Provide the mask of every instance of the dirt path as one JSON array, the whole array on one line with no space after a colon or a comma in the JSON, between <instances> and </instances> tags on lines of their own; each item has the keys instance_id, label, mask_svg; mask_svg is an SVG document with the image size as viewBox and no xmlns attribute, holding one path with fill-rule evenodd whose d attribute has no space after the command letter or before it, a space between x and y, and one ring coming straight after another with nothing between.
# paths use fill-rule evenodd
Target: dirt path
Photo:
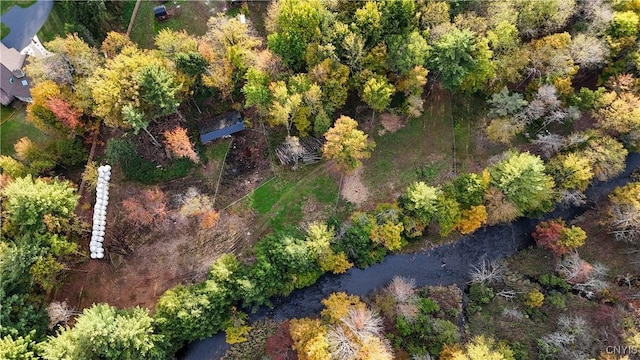
<instances>
[{"instance_id":1,"label":"dirt path","mask_svg":"<svg viewBox=\"0 0 640 360\"><path fill-rule=\"evenodd\" d=\"M342 186L341 195L343 198L357 206L359 206L365 203L369 197L370 193L369 190L362 180L363 170L362 166L352 174L344 177Z\"/></svg>"}]
</instances>

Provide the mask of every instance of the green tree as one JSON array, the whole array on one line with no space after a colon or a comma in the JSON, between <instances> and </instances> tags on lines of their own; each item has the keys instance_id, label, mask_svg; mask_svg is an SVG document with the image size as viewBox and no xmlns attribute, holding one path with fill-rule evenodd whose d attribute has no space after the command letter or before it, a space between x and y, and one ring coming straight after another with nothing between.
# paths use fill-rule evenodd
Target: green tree
<instances>
[{"instance_id":1,"label":"green tree","mask_svg":"<svg viewBox=\"0 0 640 360\"><path fill-rule=\"evenodd\" d=\"M414 31L406 35L391 35L387 40L390 54L388 58L389 64L389 68L395 72L405 75L412 69L417 66L425 66L431 49L427 42L418 31Z\"/></svg>"},{"instance_id":2,"label":"green tree","mask_svg":"<svg viewBox=\"0 0 640 360\"><path fill-rule=\"evenodd\" d=\"M395 87L387 82L385 78L378 76L369 79L365 84L362 91L362 99L373 109L372 116L372 120L374 119L376 110L380 112L387 108L391 101L391 97L395 91Z\"/></svg>"},{"instance_id":3,"label":"green tree","mask_svg":"<svg viewBox=\"0 0 640 360\"><path fill-rule=\"evenodd\" d=\"M432 65L441 75L443 87L452 90L458 87L462 82L473 62L471 53L475 50L473 33L468 30L461 30L455 28L444 34L434 45L433 56L431 60Z\"/></svg>"},{"instance_id":4,"label":"green tree","mask_svg":"<svg viewBox=\"0 0 640 360\"><path fill-rule=\"evenodd\" d=\"M245 75L246 81L242 89L245 96L245 107L255 106L260 113L266 113L271 99L271 95L269 89L269 77L267 73L254 68L250 68Z\"/></svg>"},{"instance_id":5,"label":"green tree","mask_svg":"<svg viewBox=\"0 0 640 360\"><path fill-rule=\"evenodd\" d=\"M323 148L323 156L328 159L334 160L338 167L345 172L351 172L362 165L362 160L370 157L371 152L376 145L372 142L368 141L368 136L362 131L357 129L358 123L352 118L346 116L342 116L336 120L333 127L328 130L325 134L326 142Z\"/></svg>"},{"instance_id":6,"label":"green tree","mask_svg":"<svg viewBox=\"0 0 640 360\"><path fill-rule=\"evenodd\" d=\"M371 48L376 45L377 45L382 35L382 14L380 11L380 2L368 1L363 6L355 11L354 18L354 23L359 33L364 39L366 48Z\"/></svg>"},{"instance_id":7,"label":"green tree","mask_svg":"<svg viewBox=\"0 0 640 360\"><path fill-rule=\"evenodd\" d=\"M146 309L136 308L129 310L119 310L106 304L99 304L85 310L77 319L74 328L64 327L55 337L51 337L41 345L43 359L59 360L64 359L121 359L130 360L143 358L148 359L161 359L166 356L161 346L162 337L154 334L153 320Z\"/></svg>"},{"instance_id":8,"label":"green tree","mask_svg":"<svg viewBox=\"0 0 640 360\"><path fill-rule=\"evenodd\" d=\"M40 232L45 230L44 216L49 215L57 217L66 218L73 216L73 212L76 206L79 196L75 193L76 189L69 181L60 181L55 179L50 181L38 178L34 180L31 175L25 177L16 179L5 187L2 192L4 198L3 204L6 215L6 219L16 226L22 231L27 231Z\"/></svg>"},{"instance_id":9,"label":"green tree","mask_svg":"<svg viewBox=\"0 0 640 360\"><path fill-rule=\"evenodd\" d=\"M400 203L404 209L415 216L421 221L427 225L436 214L437 210L437 200L440 193L440 189L430 186L425 183L420 181L421 182L414 182L408 186L406 191L400 198Z\"/></svg>"},{"instance_id":10,"label":"green tree","mask_svg":"<svg viewBox=\"0 0 640 360\"><path fill-rule=\"evenodd\" d=\"M552 200L554 184L553 179L545 173L545 166L542 160L538 157L526 152L524 153L510 153L507 158L490 168L490 172L493 184L505 194L508 199L515 203L519 210L525 213L533 213L552 209Z\"/></svg>"},{"instance_id":11,"label":"green tree","mask_svg":"<svg viewBox=\"0 0 640 360\"><path fill-rule=\"evenodd\" d=\"M187 286L179 285L168 290L159 298L154 315L155 322L160 333L166 342L170 344L171 350L176 351L186 343L210 336L223 329L224 322L229 318L231 301L228 289L214 280L209 280L196 284Z\"/></svg>"},{"instance_id":12,"label":"green tree","mask_svg":"<svg viewBox=\"0 0 640 360\"><path fill-rule=\"evenodd\" d=\"M0 338L0 358L6 360L34 360L37 359L32 347L35 345L29 336L25 337L13 337L8 335Z\"/></svg>"},{"instance_id":13,"label":"green tree","mask_svg":"<svg viewBox=\"0 0 640 360\"><path fill-rule=\"evenodd\" d=\"M380 8L382 15L383 34L387 36L398 34L403 34L411 30L415 26L414 22L415 16L415 4L413 0L388 0L380 3Z\"/></svg>"},{"instance_id":14,"label":"green tree","mask_svg":"<svg viewBox=\"0 0 640 360\"><path fill-rule=\"evenodd\" d=\"M144 113L148 116L154 118L169 115L175 112L181 101L177 97L181 85L176 84L174 77L167 69L158 64L150 64L139 70L137 77L140 94L143 102L142 108Z\"/></svg>"},{"instance_id":15,"label":"green tree","mask_svg":"<svg viewBox=\"0 0 640 360\"><path fill-rule=\"evenodd\" d=\"M307 45L313 42L320 26L327 13L325 7L325 3L319 0L285 0L277 2L271 21L273 27L272 31L267 37L267 44L272 51L282 57L283 63L288 67L296 71L304 70L305 62L305 54Z\"/></svg>"}]
</instances>

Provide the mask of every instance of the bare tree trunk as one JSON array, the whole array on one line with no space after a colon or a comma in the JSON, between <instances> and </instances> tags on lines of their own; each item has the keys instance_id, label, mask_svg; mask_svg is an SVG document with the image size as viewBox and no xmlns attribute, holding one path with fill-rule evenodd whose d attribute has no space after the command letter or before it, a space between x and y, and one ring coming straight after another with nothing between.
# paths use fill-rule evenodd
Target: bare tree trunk
<instances>
[{"instance_id":1,"label":"bare tree trunk","mask_svg":"<svg viewBox=\"0 0 640 360\"><path fill-rule=\"evenodd\" d=\"M372 109L372 124L374 122L375 112L376 111Z\"/></svg>"},{"instance_id":2,"label":"bare tree trunk","mask_svg":"<svg viewBox=\"0 0 640 360\"><path fill-rule=\"evenodd\" d=\"M151 139L153 144L158 147L162 147L162 146L152 134L145 128L142 129L149 135Z\"/></svg>"}]
</instances>

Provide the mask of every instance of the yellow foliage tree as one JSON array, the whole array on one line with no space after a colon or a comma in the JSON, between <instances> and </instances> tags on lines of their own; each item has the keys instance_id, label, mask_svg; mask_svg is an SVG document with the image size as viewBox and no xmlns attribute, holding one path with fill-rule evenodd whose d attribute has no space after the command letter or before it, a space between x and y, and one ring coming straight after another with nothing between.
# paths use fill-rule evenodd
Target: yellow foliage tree
<instances>
[{"instance_id":1,"label":"yellow foliage tree","mask_svg":"<svg viewBox=\"0 0 640 360\"><path fill-rule=\"evenodd\" d=\"M468 234L473 232L485 223L487 222L488 215L485 205L478 205L474 206L467 210L463 210L461 220L456 224L456 228L463 234Z\"/></svg>"},{"instance_id":2,"label":"yellow foliage tree","mask_svg":"<svg viewBox=\"0 0 640 360\"><path fill-rule=\"evenodd\" d=\"M336 293L333 293L327 298L321 301L325 308L321 313L322 317L328 322L334 324L339 323L341 319L347 316L350 309L358 308L361 309L366 309L366 304L362 302L358 296L354 295L349 295L343 292Z\"/></svg>"},{"instance_id":3,"label":"yellow foliage tree","mask_svg":"<svg viewBox=\"0 0 640 360\"><path fill-rule=\"evenodd\" d=\"M317 319L301 318L303 319L291 319L289 328L291 337L294 342L293 348L295 349L300 360L317 360L330 358L327 340L326 342L327 327Z\"/></svg>"},{"instance_id":4,"label":"yellow foliage tree","mask_svg":"<svg viewBox=\"0 0 640 360\"><path fill-rule=\"evenodd\" d=\"M398 223L386 222L381 225L374 225L371 231L370 237L372 241L385 247L390 251L394 251L398 250L402 248L403 243L401 235L404 228L403 223Z\"/></svg>"},{"instance_id":5,"label":"yellow foliage tree","mask_svg":"<svg viewBox=\"0 0 640 360\"><path fill-rule=\"evenodd\" d=\"M370 157L371 153L375 146L373 142L368 142L368 136L362 131L357 129L358 123L353 119L347 116L342 116L336 120L333 127L328 130L324 135L327 140L323 148L323 156L328 159L334 160L338 167L345 172L351 172L362 165L362 160Z\"/></svg>"}]
</instances>

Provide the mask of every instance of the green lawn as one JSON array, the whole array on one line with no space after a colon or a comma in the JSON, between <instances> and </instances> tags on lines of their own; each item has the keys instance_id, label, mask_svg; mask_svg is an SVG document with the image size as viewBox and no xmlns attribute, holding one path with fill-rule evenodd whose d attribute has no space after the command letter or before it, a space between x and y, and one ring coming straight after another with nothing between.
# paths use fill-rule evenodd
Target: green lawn
<instances>
[{"instance_id":1,"label":"green lawn","mask_svg":"<svg viewBox=\"0 0 640 360\"><path fill-rule=\"evenodd\" d=\"M15 109L3 106L2 105L1 109L0 142L0 153L3 155L13 155L14 153L13 145L21 138L26 136L34 142L39 143L45 143L50 137L42 132L26 120L26 115L25 108Z\"/></svg>"},{"instance_id":2,"label":"green lawn","mask_svg":"<svg viewBox=\"0 0 640 360\"><path fill-rule=\"evenodd\" d=\"M171 2L166 3L167 9L174 7L181 6L178 14L173 18L160 22L155 20L153 12L153 8L158 5L158 2L152 1L144 1L140 4L130 36L131 40L136 43L142 48L146 48L150 49L154 47L154 43L153 38L161 29L166 28L177 30L184 30L188 33L197 36L203 35L207 29L207 21L212 14L211 9L220 7L225 2L211 1L208 5L201 1L190 1L180 0L175 3ZM127 11L125 11L125 18L127 15Z\"/></svg>"},{"instance_id":3,"label":"green lawn","mask_svg":"<svg viewBox=\"0 0 640 360\"><path fill-rule=\"evenodd\" d=\"M63 6L61 2L54 2L53 8L46 21L38 32L37 34L41 42L45 43L54 39L58 36L62 37L66 34L64 25L65 23L62 6Z\"/></svg>"},{"instance_id":4,"label":"green lawn","mask_svg":"<svg viewBox=\"0 0 640 360\"><path fill-rule=\"evenodd\" d=\"M369 159L364 162L363 181L370 191L369 203L373 204L386 201L393 201L412 181L424 181L432 183L440 183L453 175L477 170L489 156L494 154L494 149L482 149L477 146L477 134L486 112L484 99L467 97L452 96L443 90L435 90L425 101L425 110L422 116L415 119L405 120L405 126L394 133L386 132L381 135L377 131L383 129L376 114L377 129L370 135L376 143L376 148ZM455 153L453 144L455 136Z\"/></svg>"},{"instance_id":5,"label":"green lawn","mask_svg":"<svg viewBox=\"0 0 640 360\"><path fill-rule=\"evenodd\" d=\"M287 226L297 226L306 219L316 220L308 216L325 218L335 214L334 209L338 193L338 181L328 173L324 164L317 164L307 166L302 166L296 171L284 170L275 178L253 192L248 198L249 206L256 211L261 222L275 230L283 229Z\"/></svg>"}]
</instances>

